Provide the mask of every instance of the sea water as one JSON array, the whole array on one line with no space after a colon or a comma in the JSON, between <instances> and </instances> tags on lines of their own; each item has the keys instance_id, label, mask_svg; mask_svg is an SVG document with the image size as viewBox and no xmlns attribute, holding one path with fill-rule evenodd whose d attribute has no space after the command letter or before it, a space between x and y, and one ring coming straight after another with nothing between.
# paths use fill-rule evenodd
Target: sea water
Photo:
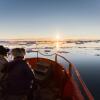
<instances>
[{"instance_id":1,"label":"sea water","mask_svg":"<svg viewBox=\"0 0 100 100\"><path fill-rule=\"evenodd\" d=\"M68 59L69 60L76 66L80 73L82 78L84 81L86 85L93 95L95 99L95 100L99 100L100 96L99 97L100 91L100 78L99 80L100 74L100 42L95 41L91 41L82 43L70 42L71 43L65 42L60 42L59 48L56 49L56 43L49 43L45 42L43 43L39 42L38 44L33 44L29 42L28 41L28 45L26 41L19 43L21 42L14 42L16 41L10 42L12 41L8 42L2 41L4 42L0 42L0 45L3 45L10 48L11 49L17 47L21 47L25 48L26 52L27 52L26 55L25 57L27 58L27 57L31 58L29 57L36 57L37 55L34 51L33 53L32 50L37 50L41 52L41 53L46 55L50 55L57 52L61 55ZM58 56L58 62L63 64L66 69L67 63L60 58ZM54 56L44 56L40 54L39 55L41 57L48 57L50 59L54 60ZM7 58L9 58L10 61L12 59L11 55ZM47 49L51 52L45 52L45 49ZM59 50L60 52L60 53L58 52ZM30 51L28 52L26 51Z\"/></svg>"}]
</instances>

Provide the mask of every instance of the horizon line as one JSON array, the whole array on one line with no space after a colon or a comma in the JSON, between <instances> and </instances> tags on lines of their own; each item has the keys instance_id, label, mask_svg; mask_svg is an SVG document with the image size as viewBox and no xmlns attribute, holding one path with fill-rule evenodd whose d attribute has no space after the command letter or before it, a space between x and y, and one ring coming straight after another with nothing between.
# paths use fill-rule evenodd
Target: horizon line
<instances>
[{"instance_id":1,"label":"horizon line","mask_svg":"<svg viewBox=\"0 0 100 100\"><path fill-rule=\"evenodd\" d=\"M33 39L35 38L32 39L28 38L22 39L24 38L19 38L13 39L15 38L11 39L13 38L9 39L10 38L6 39L7 38L3 39L0 39L0 41L25 41L23 40L28 41L56 41L58 39L45 38L39 38L35 39L37 38ZM59 39L59 41L63 41L72 40L100 40L100 38L96 38L98 39L94 38L87 39L89 38L82 38L84 39L80 38L67 38L63 39Z\"/></svg>"}]
</instances>

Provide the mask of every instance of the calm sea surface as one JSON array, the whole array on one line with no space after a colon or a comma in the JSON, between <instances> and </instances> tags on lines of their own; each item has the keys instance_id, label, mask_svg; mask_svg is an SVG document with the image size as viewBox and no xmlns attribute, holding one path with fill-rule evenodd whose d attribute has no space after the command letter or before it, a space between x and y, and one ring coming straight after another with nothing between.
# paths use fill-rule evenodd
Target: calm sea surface
<instances>
[{"instance_id":1,"label":"calm sea surface","mask_svg":"<svg viewBox=\"0 0 100 100\"><path fill-rule=\"evenodd\" d=\"M62 53L58 53L62 55L72 62L78 69L80 73L82 78L89 89L93 95L95 99L96 100L100 100L100 42L96 43L97 42L90 42L82 44L68 43L60 43L59 46L57 44L57 50L61 52L62 50ZM26 51L30 51L26 54L26 57L35 57L36 55L36 54L31 52L31 50L38 50L42 53L47 55L50 54L55 53L56 51L56 47L55 43L53 44L49 44L43 43L45 44L32 45L28 45L22 44L20 45L16 43L12 45L13 44L2 43L3 45L8 47L11 48L18 47L22 47L26 48ZM64 65L66 68L66 64L62 59L58 58L59 59L58 61ZM47 58L54 59L54 56L50 57ZM45 50L49 50L51 52L45 52ZM49 47L53 47L52 49ZM44 56L40 55L38 56L42 56L42 57ZM36 49L37 48L39 49Z\"/></svg>"}]
</instances>

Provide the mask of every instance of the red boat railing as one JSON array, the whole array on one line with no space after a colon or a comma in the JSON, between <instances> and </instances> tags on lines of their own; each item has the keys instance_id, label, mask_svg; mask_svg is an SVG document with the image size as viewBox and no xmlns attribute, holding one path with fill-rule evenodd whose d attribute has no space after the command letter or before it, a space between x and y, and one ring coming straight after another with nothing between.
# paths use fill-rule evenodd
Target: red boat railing
<instances>
[{"instance_id":1,"label":"red boat railing","mask_svg":"<svg viewBox=\"0 0 100 100\"><path fill-rule=\"evenodd\" d=\"M56 53L55 53L48 55L46 53L46 55L42 53L39 51L32 51L37 53L37 61L39 56L38 55L40 54L44 56L51 56L55 55L55 62L59 63L57 62L58 56L65 60L69 65L69 69L68 70L70 77L72 77L72 69L74 71L83 89L88 98L88 100L94 100L94 98L91 93L82 79L78 70L69 60L62 56Z\"/></svg>"},{"instance_id":2,"label":"red boat railing","mask_svg":"<svg viewBox=\"0 0 100 100\"><path fill-rule=\"evenodd\" d=\"M62 58L67 62L69 63L69 73L71 77L72 75L72 69L73 69L82 87L87 96L89 100L94 100L94 98L91 93L82 79L79 72L75 66L68 60L64 57L58 54L56 54L56 59L57 59L57 55L58 56ZM57 61L57 60L56 60L56 61Z\"/></svg>"}]
</instances>

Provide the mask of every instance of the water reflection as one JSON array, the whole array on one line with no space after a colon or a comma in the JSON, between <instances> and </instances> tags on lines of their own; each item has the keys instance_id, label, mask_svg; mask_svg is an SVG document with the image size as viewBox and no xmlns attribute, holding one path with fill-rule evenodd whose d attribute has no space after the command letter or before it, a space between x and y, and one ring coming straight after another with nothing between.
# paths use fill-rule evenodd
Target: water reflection
<instances>
[{"instance_id":1,"label":"water reflection","mask_svg":"<svg viewBox=\"0 0 100 100\"><path fill-rule=\"evenodd\" d=\"M56 45L56 52L58 52L60 48L59 46L59 42L57 40Z\"/></svg>"}]
</instances>

